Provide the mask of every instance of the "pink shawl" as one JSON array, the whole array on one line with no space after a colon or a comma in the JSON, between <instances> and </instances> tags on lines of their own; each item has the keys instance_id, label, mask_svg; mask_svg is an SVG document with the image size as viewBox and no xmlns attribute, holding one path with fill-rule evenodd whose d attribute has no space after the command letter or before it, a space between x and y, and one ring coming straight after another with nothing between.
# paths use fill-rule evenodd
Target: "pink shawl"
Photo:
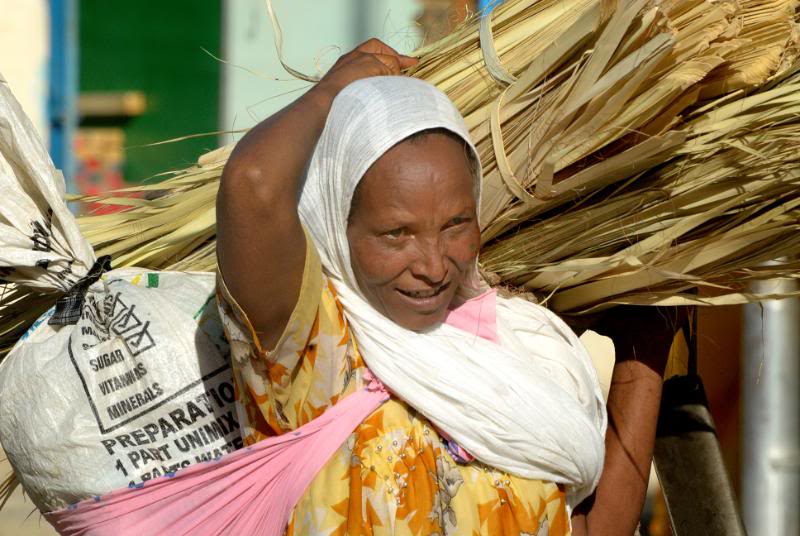
<instances>
[{"instance_id":1,"label":"pink shawl","mask_svg":"<svg viewBox=\"0 0 800 536\"><path fill-rule=\"evenodd\" d=\"M374 379L367 388L347 396L319 417L291 432L265 440L217 459L193 465L173 474L149 481L137 487L122 489L88 499L44 515L60 534L93 536L199 535L205 536L231 534L272 536L282 534L297 502L317 473L361 422L390 397L381 383Z\"/></svg>"}]
</instances>

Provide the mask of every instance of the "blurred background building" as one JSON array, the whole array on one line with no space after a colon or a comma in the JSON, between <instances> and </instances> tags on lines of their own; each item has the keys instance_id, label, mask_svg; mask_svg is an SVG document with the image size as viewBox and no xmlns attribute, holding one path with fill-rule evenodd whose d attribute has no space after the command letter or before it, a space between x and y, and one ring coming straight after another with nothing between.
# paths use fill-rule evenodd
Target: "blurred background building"
<instances>
[{"instance_id":1,"label":"blurred background building","mask_svg":"<svg viewBox=\"0 0 800 536\"><path fill-rule=\"evenodd\" d=\"M281 65L265 0L0 0L0 70L50 149L56 165L64 171L68 192L93 194L144 181L158 181L164 173L191 165L203 152L237 140L244 131L299 96L310 84L292 78ZM793 429L795 450L777 456L794 479L794 487L768 487L770 461L776 455L763 440L769 431L752 423L769 423L774 409L763 401L767 371L798 389L798 366L782 369L780 363L800 362L797 345L776 350L790 356L773 361L761 337L766 327L762 308L748 309L749 326L744 328L742 307L720 307L701 311L699 323L699 372L704 380L726 464L739 497L746 498L745 521L757 535L766 503L780 510L783 503L775 503L775 493L798 493L797 423ZM298 71L314 75L322 73L342 54L372 36L378 37L405 54L446 34L468 15L485 7L490 2L470 0L273 0L275 12L283 30L284 61ZM0 534L54 534L18 493L0 514ZM644 518L642 534L669 535L667 514L655 488ZM759 399L746 413L742 409L740 392ZM76 211L92 212L97 206L76 206ZM8 465L1 465L0 479L7 473ZM743 424L743 413L751 424Z\"/></svg>"},{"instance_id":2,"label":"blurred background building","mask_svg":"<svg viewBox=\"0 0 800 536\"><path fill-rule=\"evenodd\" d=\"M310 85L292 78L282 69L265 0L141 0L136 2L92 0L0 0L2 19L0 23L0 69L47 142L56 165L64 171L70 193L94 193L122 187L128 182L158 180L160 174L192 164L201 153L239 138L243 131L293 100ZM274 7L283 31L285 61L297 70L312 75L324 72L340 55L370 37L377 36L404 53L445 34L477 6L470 0L275 0ZM160 143L181 138L180 142Z\"/></svg>"}]
</instances>

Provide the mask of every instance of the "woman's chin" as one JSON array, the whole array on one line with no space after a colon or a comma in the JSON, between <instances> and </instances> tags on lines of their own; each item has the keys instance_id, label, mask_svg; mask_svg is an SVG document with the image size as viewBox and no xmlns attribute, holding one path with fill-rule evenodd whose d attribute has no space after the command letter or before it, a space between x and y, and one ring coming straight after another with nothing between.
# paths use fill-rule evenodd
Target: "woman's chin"
<instances>
[{"instance_id":1,"label":"woman's chin","mask_svg":"<svg viewBox=\"0 0 800 536\"><path fill-rule=\"evenodd\" d=\"M434 328L443 322L447 315L447 307L428 311L411 311L407 310L395 311L390 317L395 323L406 329L417 332L424 332Z\"/></svg>"},{"instance_id":2,"label":"woman's chin","mask_svg":"<svg viewBox=\"0 0 800 536\"><path fill-rule=\"evenodd\" d=\"M456 293L454 288L447 288L442 292L433 296L421 298L414 297L408 294L395 289L380 294L376 294L374 299L369 300L373 307L396 324L406 329L417 332L424 332L436 327L445 320L449 311L449 307Z\"/></svg>"}]
</instances>

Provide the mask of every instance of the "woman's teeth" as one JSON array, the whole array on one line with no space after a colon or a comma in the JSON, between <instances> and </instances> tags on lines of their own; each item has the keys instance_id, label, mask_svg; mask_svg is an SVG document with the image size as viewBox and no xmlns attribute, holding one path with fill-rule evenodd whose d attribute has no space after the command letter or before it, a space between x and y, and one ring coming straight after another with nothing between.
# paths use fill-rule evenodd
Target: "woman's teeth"
<instances>
[{"instance_id":1,"label":"woman's teeth","mask_svg":"<svg viewBox=\"0 0 800 536\"><path fill-rule=\"evenodd\" d=\"M403 290L398 289L401 293L412 298L421 299L433 297L437 295L443 291L448 285L443 285L437 288L428 290L413 291Z\"/></svg>"}]
</instances>

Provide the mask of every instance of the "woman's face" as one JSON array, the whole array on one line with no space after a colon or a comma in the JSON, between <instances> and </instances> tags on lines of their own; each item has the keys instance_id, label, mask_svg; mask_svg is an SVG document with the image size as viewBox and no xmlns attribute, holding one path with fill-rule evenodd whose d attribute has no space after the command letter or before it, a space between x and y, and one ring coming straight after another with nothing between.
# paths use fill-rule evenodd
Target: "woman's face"
<instances>
[{"instance_id":1,"label":"woman's face","mask_svg":"<svg viewBox=\"0 0 800 536\"><path fill-rule=\"evenodd\" d=\"M362 179L353 202L347 232L351 253L352 265L357 282L371 305L398 324L408 329L420 331L442 322L447 314L448 307L478 254L480 238L473 188L472 172L464 144L443 134L431 133L401 142L388 151L372 165Z\"/></svg>"}]
</instances>

